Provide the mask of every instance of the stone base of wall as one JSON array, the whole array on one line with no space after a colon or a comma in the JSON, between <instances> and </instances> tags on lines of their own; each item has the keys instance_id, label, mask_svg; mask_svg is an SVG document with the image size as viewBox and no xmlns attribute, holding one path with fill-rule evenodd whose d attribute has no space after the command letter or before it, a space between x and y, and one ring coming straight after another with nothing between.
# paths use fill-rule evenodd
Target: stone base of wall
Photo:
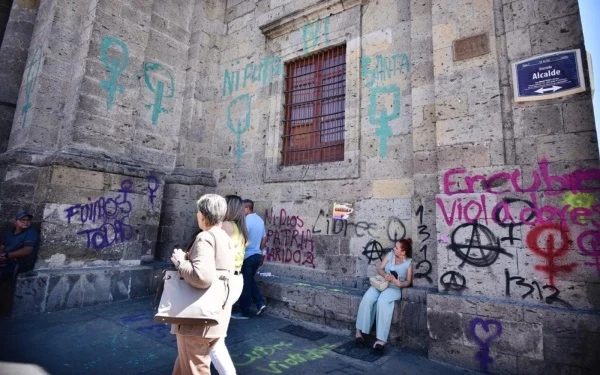
<instances>
[{"instance_id":1,"label":"stone base of wall","mask_svg":"<svg viewBox=\"0 0 600 375\"><path fill-rule=\"evenodd\" d=\"M116 267L57 269L41 269L19 275L15 292L12 316L20 316L82 307L151 295L155 292L165 264L158 263L153 265L137 266L126 266L120 265Z\"/></svg>"},{"instance_id":2,"label":"stone base of wall","mask_svg":"<svg viewBox=\"0 0 600 375\"><path fill-rule=\"evenodd\" d=\"M486 372L504 374L585 374L594 372L600 366L600 357L597 352L600 347L600 314L596 311L572 310L560 307L519 304L484 298L437 294L427 294L427 320L431 341L428 354L430 359Z\"/></svg>"},{"instance_id":3,"label":"stone base of wall","mask_svg":"<svg viewBox=\"0 0 600 375\"><path fill-rule=\"evenodd\" d=\"M355 330L355 322L359 305L366 288L352 288L286 277L257 277L259 285L264 297L268 298L268 308L270 314L300 321L310 326L341 335L353 335ZM429 339L427 328L426 303L426 290L412 287L403 289L403 297L401 301L396 302L389 341L395 345L423 351L427 349ZM374 329L371 334L376 334Z\"/></svg>"}]
</instances>

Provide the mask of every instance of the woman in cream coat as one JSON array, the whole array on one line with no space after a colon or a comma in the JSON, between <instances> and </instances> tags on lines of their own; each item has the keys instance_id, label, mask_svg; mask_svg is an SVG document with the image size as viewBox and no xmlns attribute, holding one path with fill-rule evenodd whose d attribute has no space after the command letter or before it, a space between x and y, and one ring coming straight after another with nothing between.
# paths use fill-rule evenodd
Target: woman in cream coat
<instances>
[{"instance_id":1,"label":"woman in cream coat","mask_svg":"<svg viewBox=\"0 0 600 375\"><path fill-rule=\"evenodd\" d=\"M198 226L204 231L199 233L188 255L182 249L175 249L171 258L182 278L192 286L199 289L208 289L214 283L224 283L222 299L214 302L223 305L222 312L216 322L199 320L197 324L186 324L172 325L177 338L178 355L173 370L173 375L210 375L210 358L209 353L219 340L226 335L231 313L232 304L229 297L229 279L234 273L234 262L236 254L229 236L221 227L228 206L224 198L215 194L206 194L197 201L197 214Z\"/></svg>"}]
</instances>

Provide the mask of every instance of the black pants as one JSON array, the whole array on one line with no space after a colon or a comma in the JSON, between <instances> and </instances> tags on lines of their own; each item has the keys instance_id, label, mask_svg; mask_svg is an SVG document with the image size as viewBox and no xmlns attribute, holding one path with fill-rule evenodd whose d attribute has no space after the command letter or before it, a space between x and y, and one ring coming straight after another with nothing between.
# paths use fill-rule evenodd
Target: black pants
<instances>
[{"instance_id":1,"label":"black pants","mask_svg":"<svg viewBox=\"0 0 600 375\"><path fill-rule=\"evenodd\" d=\"M16 280L18 272L18 264L14 263L10 263L6 264L0 265L0 316L5 317L11 316L12 312L14 295L16 284Z\"/></svg>"}]
</instances>

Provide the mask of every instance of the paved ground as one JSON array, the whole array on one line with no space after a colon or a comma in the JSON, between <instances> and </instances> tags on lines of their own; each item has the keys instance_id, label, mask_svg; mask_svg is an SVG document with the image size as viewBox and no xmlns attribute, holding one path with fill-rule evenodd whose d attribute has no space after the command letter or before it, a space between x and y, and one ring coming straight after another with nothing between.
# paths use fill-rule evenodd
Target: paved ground
<instances>
[{"instance_id":1,"label":"paved ground","mask_svg":"<svg viewBox=\"0 0 600 375\"><path fill-rule=\"evenodd\" d=\"M150 306L150 298L139 299L24 318L0 319L0 375L63 374L170 375L176 354L176 343L167 326L152 323L153 312ZM372 362L356 359L334 352L335 348L351 340L347 337L308 331L314 337L304 338L279 330L295 323L281 318L266 315L248 320L232 321L226 341L239 374L337 374L362 375L370 371L399 374L470 374L474 372L429 361L421 356L396 349L389 349L386 355ZM370 355L370 349L352 349L360 354Z\"/></svg>"}]
</instances>

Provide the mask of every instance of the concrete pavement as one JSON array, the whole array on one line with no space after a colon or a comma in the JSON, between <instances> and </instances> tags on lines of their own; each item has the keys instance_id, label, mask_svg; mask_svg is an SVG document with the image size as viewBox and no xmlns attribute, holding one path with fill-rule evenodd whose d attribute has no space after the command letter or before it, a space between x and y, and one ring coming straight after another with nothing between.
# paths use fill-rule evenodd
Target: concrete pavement
<instances>
[{"instance_id":1,"label":"concrete pavement","mask_svg":"<svg viewBox=\"0 0 600 375\"><path fill-rule=\"evenodd\" d=\"M153 323L153 311L150 306L151 298L143 298L109 304L20 318L4 319L0 321L0 375L64 374L159 375L170 375L176 354L176 343L167 326ZM249 320L232 320L227 339L227 344L239 374L363 374L373 371L398 374L473 374L471 371L433 362L420 355L389 347L386 355L371 362L353 358L335 352L336 348L352 340L351 338L299 328L294 322L268 315L260 317L254 317ZM370 349L359 349L358 354L370 355ZM305 334L308 338L301 337L296 334ZM285 332L295 330L295 335ZM348 351L357 352L352 346Z\"/></svg>"}]
</instances>

